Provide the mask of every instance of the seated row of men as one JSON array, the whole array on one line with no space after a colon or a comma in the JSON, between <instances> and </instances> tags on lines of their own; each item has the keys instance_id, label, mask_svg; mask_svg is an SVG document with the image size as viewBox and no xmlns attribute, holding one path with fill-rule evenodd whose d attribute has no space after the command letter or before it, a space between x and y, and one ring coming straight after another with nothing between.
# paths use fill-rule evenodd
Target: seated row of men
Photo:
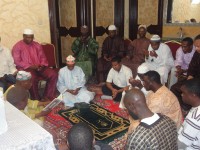
<instances>
[{"instance_id":1,"label":"seated row of men","mask_svg":"<svg viewBox=\"0 0 200 150\"><path fill-rule=\"evenodd\" d=\"M133 110L140 107L140 102L137 107L135 106L138 102L138 101L142 101L143 106L145 101L146 110L149 110L146 117L152 117L145 122L148 126L148 122L152 119L156 122L160 117L163 118L162 116L154 114L151 116L153 111L155 113L160 113L169 117L168 119L160 119L166 121L166 123L159 123L162 125L155 126L155 130L158 128L163 130L158 132L171 140L168 144L163 145L163 142L158 142L156 146L165 146L168 148L175 147L177 146L177 136L174 136L182 121L182 115L181 111L180 106L177 99L165 86L161 84L160 75L155 71L149 71L143 74L138 74L141 78L144 86L147 91L149 90L153 91L147 94L146 98L139 88L130 90L126 89L127 92L122 102L125 107L128 111L130 115L131 125L128 133L129 133L127 145L135 147L139 147L143 148L147 143L138 143L137 144L138 140L130 142L129 139L132 138L132 134L140 134L139 130L144 130L143 127L141 129L139 128L141 124L142 120L146 114L139 119ZM35 101L28 100L28 95L27 93L31 86L31 74L22 70L17 73L17 82L15 86L8 89L8 92L5 93L8 101L9 101L19 109L24 110L24 113L34 119L38 122L37 118L42 119L41 117L49 113L49 111L44 112L43 110L41 113L41 108L47 103L43 102ZM200 81L197 79L191 79L184 83L181 89L183 94L184 101L194 107L189 113L186 119L188 119L188 117L192 117L191 122L192 120L193 125L189 126L190 129L195 130L195 133L198 133L198 130L193 126L198 125L198 114L199 98L196 92L199 92L198 88L200 88ZM184 146L192 146L191 143L193 144L197 143L195 146L198 146L198 141L196 140L199 134L192 134L188 130L188 125L189 124L185 123L185 129L184 124L181 128L179 140L184 143L179 143ZM58 77L62 76L62 72L65 70L66 73L71 75L70 78L70 81L80 81L78 77L79 74L83 74L82 70L77 73L72 71L76 68L80 70L80 67L74 66L75 57L69 56L67 59L67 67L62 68ZM114 71L117 71L115 67L116 64L122 69L122 64L119 63L116 58L113 58L112 61ZM66 75L65 77L58 78L63 82L58 83L58 87L65 84L69 79ZM148 135L147 133L153 132L152 139L159 140L156 136L157 132L155 131L148 131L147 129L145 136L142 137L145 139ZM79 95L81 86L78 90L71 90L71 91L64 89L65 90L72 95ZM166 128L166 125L170 135L163 134L164 130L161 128ZM145 108L142 107L140 111L138 108L139 113L144 112ZM69 101L70 102L68 98L63 101L68 105ZM153 146L153 142L149 140L147 144ZM130 104L135 101L137 102L136 104ZM75 98L73 102L78 102ZM189 139L192 135L194 139ZM67 84L73 85L72 82ZM84 97L81 101L85 101ZM74 80L73 76L77 77ZM170 117L173 121L169 120ZM119 73L121 69L118 69ZM141 140L142 141L147 141L145 140ZM140 99L138 99L138 95ZM194 101L190 100L194 99ZM138 133L136 132L138 129ZM181 137L184 135L185 137ZM85 97L88 98L88 96ZM146 128L149 129L149 127Z\"/></svg>"},{"instance_id":2,"label":"seated row of men","mask_svg":"<svg viewBox=\"0 0 200 150\"><path fill-rule=\"evenodd\" d=\"M192 108L190 111L181 127L182 117L180 107L178 102L174 95L163 85L161 83L160 79L160 75L155 71L147 71L143 76L143 84L146 89L151 89L153 94L156 90L157 95L147 94L152 98L145 97L142 91L138 88L133 88L127 91L124 98L123 103L125 107L130 115L131 119L131 130L129 130L128 135L126 146L127 149L144 149L147 145L150 149L154 148L169 149L177 149L177 143L182 148L191 147L191 148L200 146L199 135L199 131L198 126L199 122L200 92L199 94L200 83L200 79L192 79L188 80L183 84L181 88L183 100L186 103L192 106ZM49 111L41 111L48 102L41 102L34 100L28 99L28 90L31 86L31 74L22 70L17 73L17 82L14 86L9 88L7 92L5 93L7 100L30 117L40 124L43 116L49 113ZM178 135L177 139L177 131L179 128ZM87 140L84 137L83 141ZM78 146L77 142L75 147ZM78 133L77 138L83 137L78 137ZM70 132L68 136L70 136Z\"/></svg>"}]
</instances>

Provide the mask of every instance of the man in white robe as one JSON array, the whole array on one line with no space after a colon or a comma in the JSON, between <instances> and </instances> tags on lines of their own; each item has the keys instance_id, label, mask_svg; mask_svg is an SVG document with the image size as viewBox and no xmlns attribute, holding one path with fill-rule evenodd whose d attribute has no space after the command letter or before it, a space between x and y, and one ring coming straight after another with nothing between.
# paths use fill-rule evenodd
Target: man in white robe
<instances>
[{"instance_id":1,"label":"man in white robe","mask_svg":"<svg viewBox=\"0 0 200 150\"><path fill-rule=\"evenodd\" d=\"M166 83L168 78L168 74L171 69L174 65L174 61L170 48L165 43L161 43L161 38L157 35L153 35L151 39L150 40L150 44L148 48L148 50L144 50L145 56L145 62L142 64L140 65L144 66L144 65L148 67L150 69L148 70L153 70L158 72L160 74L161 78L161 83L164 84Z\"/></svg>"},{"instance_id":2,"label":"man in white robe","mask_svg":"<svg viewBox=\"0 0 200 150\"><path fill-rule=\"evenodd\" d=\"M63 94L63 98L65 106L73 107L75 103L84 102L88 103L92 100L93 100L95 93L93 92L88 91L85 86L86 81L85 79L85 75L80 67L76 66L75 65L75 58L72 56L70 55L66 58L66 62L67 66L61 69L60 69L58 78L57 87L58 91Z\"/></svg>"}]
</instances>

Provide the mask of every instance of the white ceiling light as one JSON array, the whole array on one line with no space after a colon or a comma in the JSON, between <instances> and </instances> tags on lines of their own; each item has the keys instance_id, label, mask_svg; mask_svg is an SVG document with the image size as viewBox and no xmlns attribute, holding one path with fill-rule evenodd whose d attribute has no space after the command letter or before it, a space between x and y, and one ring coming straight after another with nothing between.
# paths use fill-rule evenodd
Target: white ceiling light
<instances>
[{"instance_id":1,"label":"white ceiling light","mask_svg":"<svg viewBox=\"0 0 200 150\"><path fill-rule=\"evenodd\" d=\"M200 4L200 0L191 0L191 4Z\"/></svg>"}]
</instances>

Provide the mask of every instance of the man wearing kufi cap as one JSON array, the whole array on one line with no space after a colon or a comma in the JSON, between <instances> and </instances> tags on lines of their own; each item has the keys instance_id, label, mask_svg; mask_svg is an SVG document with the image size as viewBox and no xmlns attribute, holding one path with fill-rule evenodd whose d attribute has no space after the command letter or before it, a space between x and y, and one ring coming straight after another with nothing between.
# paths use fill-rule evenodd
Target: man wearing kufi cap
<instances>
[{"instance_id":1,"label":"man wearing kufi cap","mask_svg":"<svg viewBox=\"0 0 200 150\"><path fill-rule=\"evenodd\" d=\"M98 55L97 56L98 46L99 48L98 44L94 38L90 37L89 32L89 30L87 26L85 25L81 27L81 36L76 39L75 40L72 44L72 46L71 48L73 52L75 57L76 57L76 65L82 68L83 72L85 73L86 79L87 81L88 79L88 78L95 74L96 68L96 66Z\"/></svg>"},{"instance_id":2,"label":"man wearing kufi cap","mask_svg":"<svg viewBox=\"0 0 200 150\"><path fill-rule=\"evenodd\" d=\"M137 69L137 74L135 78L134 80L134 78L130 78L129 81L129 82L131 85L132 86L128 89L131 89L133 87L141 89L141 90L144 94L146 96L148 92L143 86L142 81L144 74L149 71L148 67L146 66L139 66ZM122 101L121 99L119 107L123 109L125 108L124 105L123 100L125 93L124 91L122 94Z\"/></svg>"},{"instance_id":3,"label":"man wearing kufi cap","mask_svg":"<svg viewBox=\"0 0 200 150\"><path fill-rule=\"evenodd\" d=\"M9 85L14 84L15 84L16 81L15 78L17 71L10 49L7 48L0 44L0 56L1 60L0 67L0 87L3 88L3 92L5 92L9 86ZM0 41L1 43L1 38Z\"/></svg>"},{"instance_id":4,"label":"man wearing kufi cap","mask_svg":"<svg viewBox=\"0 0 200 150\"><path fill-rule=\"evenodd\" d=\"M137 70L138 66L142 64L145 61L144 50L147 50L150 43L150 40L147 38L146 37L147 28L145 24L144 26L143 24L138 27L138 35L139 37L131 42L128 46L126 50L127 51L126 56L126 57L122 59L122 63L130 68L131 68L134 78L137 74Z\"/></svg>"},{"instance_id":5,"label":"man wearing kufi cap","mask_svg":"<svg viewBox=\"0 0 200 150\"><path fill-rule=\"evenodd\" d=\"M50 103L50 101L44 102L39 101L30 99L29 95L30 95L28 90L31 88L32 84L31 79L32 77L30 72L22 71L18 71L16 78L16 84L9 87L5 93L4 95L6 99L7 100L13 105L20 110L30 118L34 120L37 123L42 126L43 124L43 120L44 120L43 116L47 115L50 111L43 111L44 106L45 106Z\"/></svg>"},{"instance_id":6,"label":"man wearing kufi cap","mask_svg":"<svg viewBox=\"0 0 200 150\"><path fill-rule=\"evenodd\" d=\"M124 40L120 37L117 34L117 29L115 25L110 25L108 28L109 35L104 41L102 47L102 53L101 58L99 58L97 66L97 79L99 83L101 82L105 82L107 77L107 75L108 73L111 68L111 59L116 56L123 56L124 50Z\"/></svg>"},{"instance_id":7,"label":"man wearing kufi cap","mask_svg":"<svg viewBox=\"0 0 200 150\"><path fill-rule=\"evenodd\" d=\"M66 106L73 107L75 103L84 102L88 103L92 100L93 100L95 93L93 92L88 91L86 87L85 86L86 81L85 79L85 75L83 71L80 67L75 65L75 58L71 55L69 55L66 59L66 66L61 69L60 69L58 78L57 87L58 91L63 94L63 98L65 105Z\"/></svg>"},{"instance_id":8,"label":"man wearing kufi cap","mask_svg":"<svg viewBox=\"0 0 200 150\"><path fill-rule=\"evenodd\" d=\"M148 67L150 71L151 70L154 70L158 72L160 74L161 78L161 83L164 84L166 83L168 78L168 74L173 66L174 66L174 61L170 48L166 44L161 42L161 39L159 35L153 35L150 40L150 46L149 44L148 50L144 50L145 58L145 62L142 64L140 65L144 65Z\"/></svg>"},{"instance_id":9,"label":"man wearing kufi cap","mask_svg":"<svg viewBox=\"0 0 200 150\"><path fill-rule=\"evenodd\" d=\"M36 99L41 100L41 99L46 100L51 100L55 98L56 96L56 87L57 79L58 75L56 71L48 67L48 62L46 57L41 46L38 42L33 41L34 37L34 33L33 30L29 29L24 29L23 36L23 40L21 40L14 45L12 50L12 54L14 59L14 61L18 70L24 70L31 73L32 77L32 86L30 90L30 92L32 99ZM38 83L41 78L47 81L46 87L45 90L44 94L41 98L38 92Z\"/></svg>"}]
</instances>

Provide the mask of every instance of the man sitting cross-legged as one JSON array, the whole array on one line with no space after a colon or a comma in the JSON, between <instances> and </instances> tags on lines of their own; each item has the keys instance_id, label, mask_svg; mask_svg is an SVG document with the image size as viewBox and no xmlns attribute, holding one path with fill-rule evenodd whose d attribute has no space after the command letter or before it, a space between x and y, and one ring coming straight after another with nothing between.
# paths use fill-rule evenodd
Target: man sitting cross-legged
<instances>
[{"instance_id":1,"label":"man sitting cross-legged","mask_svg":"<svg viewBox=\"0 0 200 150\"><path fill-rule=\"evenodd\" d=\"M63 94L63 98L64 100L65 106L73 107L75 103L85 102L88 103L92 100L93 100L95 93L93 92L88 91L85 86L86 81L85 79L85 75L81 68L77 66L75 66L75 58L71 55L70 55L66 58L66 62L67 66L61 69L60 68L59 75L57 84L57 88L59 92Z\"/></svg>"},{"instance_id":2,"label":"man sitting cross-legged","mask_svg":"<svg viewBox=\"0 0 200 150\"><path fill-rule=\"evenodd\" d=\"M164 115L154 113L148 108L144 94L138 89L132 88L134 89L132 89L126 93L124 100L124 104L132 118L141 120L141 121L138 126L134 131L129 134L127 142L125 148L125 150L148 150L148 149L152 150L156 150L160 149L164 150L176 150L177 148L177 129L175 124L171 119Z\"/></svg>"},{"instance_id":3,"label":"man sitting cross-legged","mask_svg":"<svg viewBox=\"0 0 200 150\"><path fill-rule=\"evenodd\" d=\"M121 60L119 56L118 58L117 56L113 58L112 57L111 63L112 61L112 67L109 72L108 75L106 82L106 86L105 84L102 88L102 91L104 95L113 96L111 97L115 100L114 101L120 102L122 97L122 92L128 90L130 86L129 79L132 78L132 72L130 68L126 67L126 66L121 64Z\"/></svg>"}]
</instances>

